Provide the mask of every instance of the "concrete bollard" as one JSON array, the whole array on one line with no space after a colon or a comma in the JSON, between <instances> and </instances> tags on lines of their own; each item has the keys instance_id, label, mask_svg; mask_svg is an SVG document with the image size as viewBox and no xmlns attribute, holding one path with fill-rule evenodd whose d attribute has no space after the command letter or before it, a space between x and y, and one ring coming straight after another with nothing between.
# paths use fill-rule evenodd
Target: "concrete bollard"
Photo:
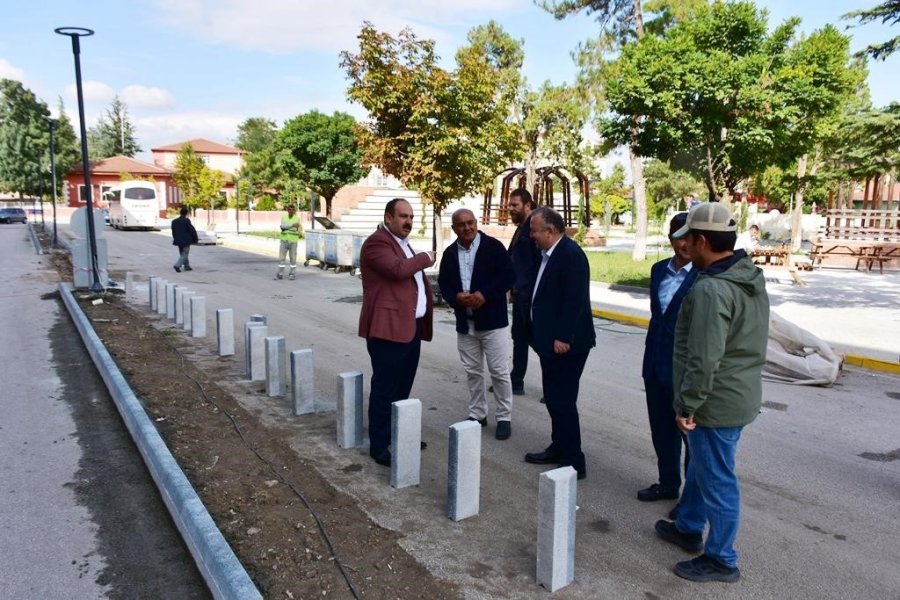
<instances>
[{"instance_id":1,"label":"concrete bollard","mask_svg":"<svg viewBox=\"0 0 900 600\"><path fill-rule=\"evenodd\" d=\"M150 276L148 280L149 298L149 302L151 311L156 311L156 299L158 279L156 276Z\"/></svg>"},{"instance_id":2,"label":"concrete bollard","mask_svg":"<svg viewBox=\"0 0 900 600\"><path fill-rule=\"evenodd\" d=\"M285 367L286 363L286 344L284 336L270 336L265 338L266 387L267 396L272 397L282 396L284 392Z\"/></svg>"},{"instance_id":3,"label":"concrete bollard","mask_svg":"<svg viewBox=\"0 0 900 600\"><path fill-rule=\"evenodd\" d=\"M450 438L448 462L449 467L448 478L448 495L447 514L450 519L457 521L479 514L480 505L481 430L480 424L476 421L463 421L449 426Z\"/></svg>"},{"instance_id":4,"label":"concrete bollard","mask_svg":"<svg viewBox=\"0 0 900 600\"><path fill-rule=\"evenodd\" d=\"M175 301L175 292L178 286L174 283L167 283L165 287L166 305L166 315L169 320L174 320L175 316L175 310L176 306Z\"/></svg>"},{"instance_id":5,"label":"concrete bollard","mask_svg":"<svg viewBox=\"0 0 900 600\"><path fill-rule=\"evenodd\" d=\"M183 326L184 320L184 309L185 305L184 298L184 294L189 290L183 286L177 286L175 290L175 324L179 326Z\"/></svg>"},{"instance_id":6,"label":"concrete bollard","mask_svg":"<svg viewBox=\"0 0 900 600\"><path fill-rule=\"evenodd\" d=\"M249 375L251 366L250 363L250 354L249 350L250 346L250 337L249 327L252 325L267 325L267 319L264 315L254 314L245 322L244 333L245 368L245 372Z\"/></svg>"},{"instance_id":7,"label":"concrete bollard","mask_svg":"<svg viewBox=\"0 0 900 600\"><path fill-rule=\"evenodd\" d=\"M249 338L248 351L249 358L248 379L251 381L264 381L266 377L265 344L265 339L267 336L267 326L259 324L254 324L249 329Z\"/></svg>"},{"instance_id":8,"label":"concrete bollard","mask_svg":"<svg viewBox=\"0 0 900 600\"><path fill-rule=\"evenodd\" d=\"M421 445L421 423L422 411L421 402L417 399L406 399L392 403L391 419L392 443L392 454L390 478L390 484L395 488L401 488L418 485L420 481Z\"/></svg>"},{"instance_id":9,"label":"concrete bollard","mask_svg":"<svg viewBox=\"0 0 900 600\"><path fill-rule=\"evenodd\" d=\"M191 337L196 338L206 337L207 333L206 306L206 299L202 296L191 296L190 301L191 325Z\"/></svg>"},{"instance_id":10,"label":"concrete bollard","mask_svg":"<svg viewBox=\"0 0 900 600\"><path fill-rule=\"evenodd\" d=\"M126 272L125 295L126 302L130 302L134 296L134 276L133 272Z\"/></svg>"},{"instance_id":11,"label":"concrete bollard","mask_svg":"<svg viewBox=\"0 0 900 600\"><path fill-rule=\"evenodd\" d=\"M342 448L353 448L363 446L363 374L359 371L351 371L338 374L336 378L337 386L337 445Z\"/></svg>"},{"instance_id":12,"label":"concrete bollard","mask_svg":"<svg viewBox=\"0 0 900 600\"><path fill-rule=\"evenodd\" d=\"M217 351L219 356L231 356L235 354L234 324L233 309L216 309L217 340Z\"/></svg>"},{"instance_id":13,"label":"concrete bollard","mask_svg":"<svg viewBox=\"0 0 900 600\"><path fill-rule=\"evenodd\" d=\"M294 416L316 412L315 401L314 372L314 356L312 348L292 351L290 357L291 383L291 398Z\"/></svg>"},{"instance_id":14,"label":"concrete bollard","mask_svg":"<svg viewBox=\"0 0 900 600\"><path fill-rule=\"evenodd\" d=\"M156 312L161 315L166 313L166 287L168 283L165 279L157 279L156 300Z\"/></svg>"},{"instance_id":15,"label":"concrete bollard","mask_svg":"<svg viewBox=\"0 0 900 600\"><path fill-rule=\"evenodd\" d=\"M192 331L191 298L196 295L196 292L186 291L182 295L182 305L181 309L182 313L182 326L184 331L188 332Z\"/></svg>"},{"instance_id":16,"label":"concrete bollard","mask_svg":"<svg viewBox=\"0 0 900 600\"><path fill-rule=\"evenodd\" d=\"M577 482L577 473L570 465L541 473L539 483L538 511L537 570L537 582L551 592L555 591L570 584L574 579L575 537Z\"/></svg>"}]
</instances>

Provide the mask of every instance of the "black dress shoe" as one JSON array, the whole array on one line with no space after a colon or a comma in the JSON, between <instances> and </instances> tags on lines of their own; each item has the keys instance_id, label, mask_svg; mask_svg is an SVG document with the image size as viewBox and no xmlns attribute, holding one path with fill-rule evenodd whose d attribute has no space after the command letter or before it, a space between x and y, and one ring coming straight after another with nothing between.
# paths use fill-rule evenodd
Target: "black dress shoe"
<instances>
[{"instance_id":1,"label":"black dress shoe","mask_svg":"<svg viewBox=\"0 0 900 600\"><path fill-rule=\"evenodd\" d=\"M673 490L665 488L658 484L654 484L649 487L641 490L637 492L637 500L644 502L652 502L662 500L678 499L679 495L678 490Z\"/></svg>"},{"instance_id":2,"label":"black dress shoe","mask_svg":"<svg viewBox=\"0 0 900 600\"><path fill-rule=\"evenodd\" d=\"M541 403L542 403L546 404L545 400L546 399L542 396L539 401Z\"/></svg>"},{"instance_id":3,"label":"black dress shoe","mask_svg":"<svg viewBox=\"0 0 900 600\"><path fill-rule=\"evenodd\" d=\"M504 440L508 439L511 435L511 425L510 421L497 421L497 427L495 437L498 440Z\"/></svg>"},{"instance_id":4,"label":"black dress shoe","mask_svg":"<svg viewBox=\"0 0 900 600\"><path fill-rule=\"evenodd\" d=\"M560 458L558 454L548 450L534 453L527 453L525 456L525 462L533 464L552 464L559 463Z\"/></svg>"},{"instance_id":5,"label":"black dress shoe","mask_svg":"<svg viewBox=\"0 0 900 600\"><path fill-rule=\"evenodd\" d=\"M388 449L370 449L370 455L378 465L389 466L391 465L391 455Z\"/></svg>"},{"instance_id":6,"label":"black dress shoe","mask_svg":"<svg viewBox=\"0 0 900 600\"><path fill-rule=\"evenodd\" d=\"M655 523L655 529L659 537L677 546L690 553L697 553L701 551L703 547L702 533L685 533L678 530L674 522L660 520Z\"/></svg>"},{"instance_id":7,"label":"black dress shoe","mask_svg":"<svg viewBox=\"0 0 900 600\"><path fill-rule=\"evenodd\" d=\"M487 421L486 417L482 419L477 419L474 417L469 416L471 417L467 417L466 421L477 421L481 426L482 427L486 427L487 423Z\"/></svg>"},{"instance_id":8,"label":"black dress shoe","mask_svg":"<svg viewBox=\"0 0 900 600\"><path fill-rule=\"evenodd\" d=\"M519 396L524 395L525 395L524 386L517 386L513 385L512 390L513 395Z\"/></svg>"}]
</instances>

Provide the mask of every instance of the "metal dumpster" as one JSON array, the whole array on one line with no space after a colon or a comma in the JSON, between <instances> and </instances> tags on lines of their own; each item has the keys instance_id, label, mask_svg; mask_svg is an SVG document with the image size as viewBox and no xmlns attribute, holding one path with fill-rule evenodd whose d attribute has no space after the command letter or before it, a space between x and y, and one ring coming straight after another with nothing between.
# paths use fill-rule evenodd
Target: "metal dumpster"
<instances>
[{"instance_id":1,"label":"metal dumpster","mask_svg":"<svg viewBox=\"0 0 900 600\"><path fill-rule=\"evenodd\" d=\"M320 244L322 232L314 230L309 230L305 232L305 240L306 254L304 266L309 266L310 260L316 260L321 267L323 260L323 254L320 250Z\"/></svg>"},{"instance_id":2,"label":"metal dumpster","mask_svg":"<svg viewBox=\"0 0 900 600\"><path fill-rule=\"evenodd\" d=\"M322 268L326 269L330 267L337 268L337 234L331 231L326 231L322 233L323 243Z\"/></svg>"},{"instance_id":3,"label":"metal dumpster","mask_svg":"<svg viewBox=\"0 0 900 600\"><path fill-rule=\"evenodd\" d=\"M348 231L335 231L336 243L336 273L343 269L352 270L353 266L353 234Z\"/></svg>"}]
</instances>

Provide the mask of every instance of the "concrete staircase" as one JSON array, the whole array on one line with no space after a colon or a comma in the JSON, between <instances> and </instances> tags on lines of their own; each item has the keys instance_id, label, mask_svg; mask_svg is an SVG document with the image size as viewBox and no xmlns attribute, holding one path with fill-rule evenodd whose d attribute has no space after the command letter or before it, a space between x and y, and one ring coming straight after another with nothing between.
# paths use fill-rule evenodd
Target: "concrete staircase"
<instances>
[{"instance_id":1,"label":"concrete staircase","mask_svg":"<svg viewBox=\"0 0 900 600\"><path fill-rule=\"evenodd\" d=\"M414 191L390 189L378 189L370 193L354 207L337 219L335 223L342 229L363 232L372 232L383 222L385 205L393 198L403 198L409 202L413 210L414 216L413 231L410 237L415 238L423 237L431 240L432 235L433 213L431 205L423 205L418 193ZM420 233L422 225L422 216L424 212L425 218L425 229L424 234Z\"/></svg>"}]
</instances>

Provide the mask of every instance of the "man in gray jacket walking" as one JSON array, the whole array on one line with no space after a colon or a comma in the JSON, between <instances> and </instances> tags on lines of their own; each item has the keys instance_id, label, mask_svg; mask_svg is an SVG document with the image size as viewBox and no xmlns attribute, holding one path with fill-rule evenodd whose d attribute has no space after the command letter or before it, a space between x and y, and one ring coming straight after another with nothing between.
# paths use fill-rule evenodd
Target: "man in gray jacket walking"
<instances>
[{"instance_id":1,"label":"man in gray jacket walking","mask_svg":"<svg viewBox=\"0 0 900 600\"><path fill-rule=\"evenodd\" d=\"M736 450L743 427L754 420L760 410L762 393L761 374L765 358L768 333L769 303L762 271L754 266L743 250L734 251L736 225L726 205L714 202L696 205L689 213L686 224L673 234L672 238L686 240L691 260L701 272L681 308L676 327L673 361L676 425L686 434L691 457L676 521L657 521L656 530L660 537L690 552L704 552L692 560L677 563L674 570L678 576L694 581L716 581L733 582L739 579L738 556L734 548L740 517L740 491L735 469ZM704 546L702 536L708 522L709 532Z\"/></svg>"}]
</instances>

